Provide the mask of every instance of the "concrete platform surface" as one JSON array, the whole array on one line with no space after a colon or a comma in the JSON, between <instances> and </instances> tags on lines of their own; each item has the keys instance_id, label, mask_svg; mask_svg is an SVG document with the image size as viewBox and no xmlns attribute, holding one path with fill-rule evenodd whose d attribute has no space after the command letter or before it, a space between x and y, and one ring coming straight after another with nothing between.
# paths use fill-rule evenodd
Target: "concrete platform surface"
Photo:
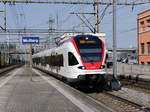
<instances>
[{"instance_id":1,"label":"concrete platform surface","mask_svg":"<svg viewBox=\"0 0 150 112\"><path fill-rule=\"evenodd\" d=\"M66 86L61 82L53 78L54 77L46 76L45 74L34 69L32 71L28 68L22 67L10 73L10 76L5 79L1 80L0 81L0 112L111 112L113 111L103 105L99 105L89 98L77 92L73 89L69 89L69 86ZM32 81L30 80L31 72L33 76Z\"/></svg>"}]
</instances>

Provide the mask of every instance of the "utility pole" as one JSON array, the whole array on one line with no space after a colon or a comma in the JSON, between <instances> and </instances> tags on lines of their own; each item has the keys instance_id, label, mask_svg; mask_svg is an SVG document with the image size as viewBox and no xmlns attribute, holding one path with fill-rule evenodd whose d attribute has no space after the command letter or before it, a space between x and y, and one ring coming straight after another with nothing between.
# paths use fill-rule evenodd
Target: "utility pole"
<instances>
[{"instance_id":1,"label":"utility pole","mask_svg":"<svg viewBox=\"0 0 150 112\"><path fill-rule=\"evenodd\" d=\"M95 19L95 23L94 21L95 26L94 33L99 33L99 23L98 25L99 19L99 4L97 4L98 0L95 0L94 6L94 10L95 14L94 13Z\"/></svg>"},{"instance_id":2,"label":"utility pole","mask_svg":"<svg viewBox=\"0 0 150 112\"><path fill-rule=\"evenodd\" d=\"M116 59L117 61L116 47L117 49L116 44L116 25L117 27L116 22L116 0L113 0L113 10L112 8L113 12L112 18L113 20L113 28L112 26L113 30L113 79L111 83L111 89L115 90L119 90L120 88L120 83L117 79L117 64Z\"/></svg>"},{"instance_id":3,"label":"utility pole","mask_svg":"<svg viewBox=\"0 0 150 112\"><path fill-rule=\"evenodd\" d=\"M82 7L81 11L82 9L82 13L83 11L84 13L85 5L80 6ZM81 26L83 33L84 31L84 25ZM81 15L86 16L84 14ZM86 0L82 0L84 1Z\"/></svg>"},{"instance_id":4,"label":"utility pole","mask_svg":"<svg viewBox=\"0 0 150 112\"><path fill-rule=\"evenodd\" d=\"M6 32L7 28L7 17L6 19L7 15L7 11L6 6L7 8L6 3L5 1L4 3L4 29Z\"/></svg>"},{"instance_id":5,"label":"utility pole","mask_svg":"<svg viewBox=\"0 0 150 112\"><path fill-rule=\"evenodd\" d=\"M59 29L59 16L57 11L56 16L56 29Z\"/></svg>"},{"instance_id":6,"label":"utility pole","mask_svg":"<svg viewBox=\"0 0 150 112\"><path fill-rule=\"evenodd\" d=\"M4 3L4 25L3 29L5 32L6 34L7 32L7 5L5 1ZM9 49L9 34L8 36L8 44L6 52L6 56L5 60L6 58L5 62L6 60L8 64L10 63L10 59L8 58L10 58L10 54L8 53L10 52ZM7 35L6 36L7 38Z\"/></svg>"},{"instance_id":7,"label":"utility pole","mask_svg":"<svg viewBox=\"0 0 150 112\"><path fill-rule=\"evenodd\" d=\"M10 33L8 32L7 31L7 5L5 1L4 3L4 30L6 33ZM9 34L5 36L8 37L8 41L7 44L8 42L8 47L7 51L8 55L8 61L7 59L9 65L10 63L10 35Z\"/></svg>"},{"instance_id":8,"label":"utility pole","mask_svg":"<svg viewBox=\"0 0 150 112\"><path fill-rule=\"evenodd\" d=\"M52 44L52 39L50 37L53 31L53 24L55 21L53 18L49 17L49 22L48 20L49 26L49 33L47 41L47 46L50 45L51 42ZM57 24L58 24L58 23L57 22ZM50 41L50 39L51 39L51 40ZM48 48L49 47L47 47L47 48Z\"/></svg>"},{"instance_id":9,"label":"utility pole","mask_svg":"<svg viewBox=\"0 0 150 112\"><path fill-rule=\"evenodd\" d=\"M113 58L114 62L113 69L113 75L114 73L113 77L116 78L117 76L116 72L117 73L116 67L117 69L116 56L117 58L116 51L116 0L113 0L113 19L112 17L113 21Z\"/></svg>"}]
</instances>

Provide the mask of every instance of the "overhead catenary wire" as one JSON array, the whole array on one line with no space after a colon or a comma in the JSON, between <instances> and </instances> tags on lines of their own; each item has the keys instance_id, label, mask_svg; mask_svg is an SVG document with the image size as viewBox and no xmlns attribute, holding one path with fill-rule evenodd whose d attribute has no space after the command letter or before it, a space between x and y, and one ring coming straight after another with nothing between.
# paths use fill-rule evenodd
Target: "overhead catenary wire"
<instances>
[{"instance_id":1,"label":"overhead catenary wire","mask_svg":"<svg viewBox=\"0 0 150 112\"><path fill-rule=\"evenodd\" d=\"M136 1L132 2L135 3L135 2ZM87 2L89 1L84 1ZM29 0L31 1L33 0ZM7 1L8 0L6 0L6 1ZM14 0L12 0L12 1L13 1ZM102 2L103 2L103 1L102 0ZM29 3L29 2L28 1L28 3Z\"/></svg>"},{"instance_id":2,"label":"overhead catenary wire","mask_svg":"<svg viewBox=\"0 0 150 112\"><path fill-rule=\"evenodd\" d=\"M101 23L103 18L104 18L104 16L112 14L112 11L107 12L107 8L108 9L110 5L108 5L103 9L105 10L100 10L99 14L100 13L102 13L99 19L99 22L96 24L100 24ZM79 27L85 23L82 23L84 22L80 23L79 24L74 26L73 29L77 28L78 27ZM122 7L117 8L117 11L121 11L118 9L121 9L126 6L122 6ZM90 21L90 19L94 18L92 17L91 17L86 20ZM111 23L106 23L109 24Z\"/></svg>"},{"instance_id":3,"label":"overhead catenary wire","mask_svg":"<svg viewBox=\"0 0 150 112\"><path fill-rule=\"evenodd\" d=\"M86 1L80 0L76 1L72 0L68 1L62 0L64 1L60 0L62 1L56 1L42 0L0 0L0 2L7 3L14 3L12 4L17 3L23 3L28 4L28 3L32 4L30 3L34 4L32 3L37 4L75 4L73 5L81 4L79 5L83 4L88 5L92 5L96 3L97 4L106 5L110 4L111 5L113 4L111 0L107 1L99 0L95 2L96 1ZM150 0L139 0L135 2L134 0L130 1L130 2L125 0L124 2L117 1L116 5L139 5L143 4L150 3Z\"/></svg>"}]
</instances>

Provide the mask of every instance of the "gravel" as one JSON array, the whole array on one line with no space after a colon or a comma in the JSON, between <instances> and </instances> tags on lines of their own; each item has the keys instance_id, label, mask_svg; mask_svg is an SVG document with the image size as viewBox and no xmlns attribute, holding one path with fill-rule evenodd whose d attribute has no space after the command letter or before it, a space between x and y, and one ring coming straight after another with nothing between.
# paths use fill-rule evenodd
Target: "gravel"
<instances>
[{"instance_id":1,"label":"gravel","mask_svg":"<svg viewBox=\"0 0 150 112\"><path fill-rule=\"evenodd\" d=\"M139 104L141 104L146 107L150 107L150 94L141 92L142 91L139 91L127 88L122 88L122 90L118 91L113 91L113 95L114 94L127 99L131 101L135 102Z\"/></svg>"}]
</instances>

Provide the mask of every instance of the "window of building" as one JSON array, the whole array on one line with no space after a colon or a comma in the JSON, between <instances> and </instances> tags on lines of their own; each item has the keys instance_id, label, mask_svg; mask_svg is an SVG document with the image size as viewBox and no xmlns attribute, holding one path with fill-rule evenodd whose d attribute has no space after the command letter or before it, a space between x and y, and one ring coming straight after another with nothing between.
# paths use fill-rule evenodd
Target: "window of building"
<instances>
[{"instance_id":1,"label":"window of building","mask_svg":"<svg viewBox=\"0 0 150 112\"><path fill-rule=\"evenodd\" d=\"M147 62L148 65L150 65L150 62Z\"/></svg>"},{"instance_id":2,"label":"window of building","mask_svg":"<svg viewBox=\"0 0 150 112\"><path fill-rule=\"evenodd\" d=\"M148 20L147 21L147 30L150 31L150 19Z\"/></svg>"},{"instance_id":3,"label":"window of building","mask_svg":"<svg viewBox=\"0 0 150 112\"><path fill-rule=\"evenodd\" d=\"M144 54L144 43L141 43L141 53Z\"/></svg>"},{"instance_id":4,"label":"window of building","mask_svg":"<svg viewBox=\"0 0 150 112\"><path fill-rule=\"evenodd\" d=\"M148 54L150 54L150 42L147 43L148 50Z\"/></svg>"},{"instance_id":5,"label":"window of building","mask_svg":"<svg viewBox=\"0 0 150 112\"><path fill-rule=\"evenodd\" d=\"M68 54L68 58L69 66L77 65L78 63L78 62L75 56L70 52Z\"/></svg>"},{"instance_id":6,"label":"window of building","mask_svg":"<svg viewBox=\"0 0 150 112\"><path fill-rule=\"evenodd\" d=\"M141 31L142 31L146 30L144 28L144 21L140 22L141 27Z\"/></svg>"}]
</instances>

